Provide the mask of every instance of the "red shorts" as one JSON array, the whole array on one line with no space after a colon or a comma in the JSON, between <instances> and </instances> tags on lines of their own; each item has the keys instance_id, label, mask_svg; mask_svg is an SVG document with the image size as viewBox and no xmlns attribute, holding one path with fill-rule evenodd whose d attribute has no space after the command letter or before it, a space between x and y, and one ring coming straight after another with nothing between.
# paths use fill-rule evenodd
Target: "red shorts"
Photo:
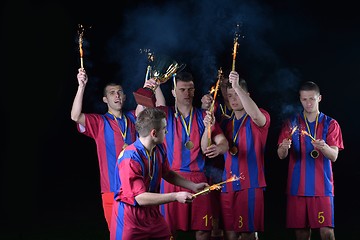
<instances>
[{"instance_id":1,"label":"red shorts","mask_svg":"<svg viewBox=\"0 0 360 240\"><path fill-rule=\"evenodd\" d=\"M110 230L111 219L112 213L112 208L114 200L114 193L112 192L108 192L110 193L102 193L102 202L104 214L109 230Z\"/></svg>"},{"instance_id":2,"label":"red shorts","mask_svg":"<svg viewBox=\"0 0 360 240\"><path fill-rule=\"evenodd\" d=\"M309 228L334 227L334 212L333 197L328 196L318 197L294 196L287 196L287 205L286 224L287 228Z\"/></svg>"},{"instance_id":3,"label":"red shorts","mask_svg":"<svg viewBox=\"0 0 360 240\"><path fill-rule=\"evenodd\" d=\"M113 207L113 211L111 228L110 233L110 240L142 240L147 239L168 240L172 239L170 230L164 218L161 214L157 205L149 206L134 206L121 202L115 201Z\"/></svg>"},{"instance_id":4,"label":"red shorts","mask_svg":"<svg viewBox=\"0 0 360 240\"><path fill-rule=\"evenodd\" d=\"M222 223L223 221L224 230L239 232L247 232L264 231L264 190L261 188L256 188L254 189L245 189L240 191L234 192L222 192L220 197L221 203Z\"/></svg>"},{"instance_id":5,"label":"red shorts","mask_svg":"<svg viewBox=\"0 0 360 240\"><path fill-rule=\"evenodd\" d=\"M163 205L165 212L165 218L172 232L179 230L185 231L194 230L199 230L208 231L212 230L213 209L211 203L212 194L205 194L196 197L191 203L185 204L177 202L173 202ZM189 173L177 172L183 177L196 183L203 182L207 182L207 179L204 173ZM164 181L164 193L172 192L185 191L189 192L189 190L185 188L179 187Z\"/></svg>"}]
</instances>

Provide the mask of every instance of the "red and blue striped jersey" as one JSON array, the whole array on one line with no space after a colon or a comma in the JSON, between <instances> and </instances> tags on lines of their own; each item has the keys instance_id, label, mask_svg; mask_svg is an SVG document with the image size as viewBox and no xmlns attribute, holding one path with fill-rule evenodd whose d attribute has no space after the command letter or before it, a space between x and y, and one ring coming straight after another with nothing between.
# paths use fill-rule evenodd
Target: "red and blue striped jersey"
<instances>
[{"instance_id":1,"label":"red and blue striped jersey","mask_svg":"<svg viewBox=\"0 0 360 240\"><path fill-rule=\"evenodd\" d=\"M77 124L78 131L95 140L97 152L100 174L100 182L101 192L115 192L114 179L114 172L117 159L120 153L123 149L124 143L128 145L134 142L136 140L135 119L135 111L123 112L123 117L115 120L113 115L109 113L103 114L85 114L85 127L79 124ZM126 138L123 138L122 132Z\"/></svg>"},{"instance_id":2,"label":"red and blue striped jersey","mask_svg":"<svg viewBox=\"0 0 360 240\"><path fill-rule=\"evenodd\" d=\"M278 141L278 145L282 142L284 138L288 138L293 127L297 126L299 131L295 131L292 137L292 145L289 151L289 159L287 187L287 193L291 195L302 196L334 196L334 183L332 167L332 162L319 151L319 156L315 159L309 154L315 149L311 143L312 140L309 136L302 134L301 130L309 131L306 124L303 114L298 114L287 121L283 126ZM317 128L316 125L316 121L307 124L313 137L316 127L316 139L322 139L330 146L336 146L340 150L344 149L341 128L336 120L319 112Z\"/></svg>"},{"instance_id":3,"label":"red and blue striped jersey","mask_svg":"<svg viewBox=\"0 0 360 240\"><path fill-rule=\"evenodd\" d=\"M116 188L114 196L115 200L123 202L133 206L138 206L134 198L138 195L145 192L149 192L160 193L160 183L163 175L167 174L170 169L169 164L167 160L165 146L162 144L157 145L154 149L153 155L149 158L143 145L138 138L134 143L130 145L120 154L115 167L115 182Z\"/></svg>"},{"instance_id":4,"label":"red and blue striped jersey","mask_svg":"<svg viewBox=\"0 0 360 240\"><path fill-rule=\"evenodd\" d=\"M187 118L182 118L180 113L177 113L174 106L161 106L159 108L165 111L167 116L167 128L168 132L164 142L166 146L168 159L172 170L180 172L204 172L205 162L205 157L202 153L201 148L201 138L205 130L205 126L203 122L204 117L206 114L205 110L193 107L192 115L190 114ZM217 122L214 129L211 133L213 137L222 132ZM190 140L193 144L193 149L188 149L185 145ZM188 135L186 127L190 126Z\"/></svg>"},{"instance_id":5,"label":"red and blue striped jersey","mask_svg":"<svg viewBox=\"0 0 360 240\"><path fill-rule=\"evenodd\" d=\"M259 128L246 113L242 118L237 120L234 115L230 119L225 119L221 122L221 126L229 143L229 150L224 155L225 163L222 180L225 181L234 175L237 177L243 177L239 181L235 181L227 183L222 187L222 192L232 192L244 189L266 187L265 172L264 168L265 162L265 150L268 132L270 125L270 114L265 110L260 108L260 111L266 116L266 122L264 126ZM234 145L237 149L237 153L234 155L230 154L230 150Z\"/></svg>"},{"instance_id":6,"label":"red and blue striped jersey","mask_svg":"<svg viewBox=\"0 0 360 240\"><path fill-rule=\"evenodd\" d=\"M110 232L110 239L142 239L147 239L151 237L158 239L164 236L171 235L170 231L161 213L158 205L155 205L143 207L138 204L135 199L136 196L145 192L150 192L159 193L160 189L160 182L163 176L170 171L169 165L166 156L166 151L163 144L160 144L155 147L151 156L148 155L145 148L138 138L134 143L125 148L120 154L115 167L115 180L116 190L114 194L115 201L113 207L112 222Z\"/></svg>"}]
</instances>

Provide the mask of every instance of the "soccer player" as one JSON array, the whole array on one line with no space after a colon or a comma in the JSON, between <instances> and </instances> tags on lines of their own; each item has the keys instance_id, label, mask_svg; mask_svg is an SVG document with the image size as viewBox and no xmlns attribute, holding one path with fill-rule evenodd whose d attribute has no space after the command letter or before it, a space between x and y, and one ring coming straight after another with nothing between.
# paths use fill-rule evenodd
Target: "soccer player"
<instances>
[{"instance_id":1,"label":"soccer player","mask_svg":"<svg viewBox=\"0 0 360 240\"><path fill-rule=\"evenodd\" d=\"M111 226L110 235L110 240L133 240L160 239L167 240L171 239L171 233L170 229L161 213L158 205L173 202L177 202L185 207L189 203L193 202L194 196L190 191L197 192L208 186L206 182L195 183L186 179L170 169L166 151L163 142L167 131L166 116L164 112L157 108L146 108L139 113L136 122L136 129L139 135L138 139L124 150L120 155L116 165L115 176L116 188L112 222ZM160 184L162 178L172 184L177 185L189 190L176 192L160 193Z\"/></svg>"},{"instance_id":2,"label":"soccer player","mask_svg":"<svg viewBox=\"0 0 360 240\"><path fill-rule=\"evenodd\" d=\"M107 106L107 112L103 114L93 113L82 113L83 98L88 79L85 69L80 68L77 75L78 83L78 89L72 105L71 114L71 119L77 123L77 128L79 132L95 140L100 173L100 182L102 202L105 217L108 227L110 228L113 201L115 188L114 181L114 172L117 159L121 151L128 145L132 143L136 140L135 120L135 111L130 111L124 112L123 107L126 99L126 95L120 85L116 83L109 83L105 86L102 100Z\"/></svg>"},{"instance_id":3,"label":"soccer player","mask_svg":"<svg viewBox=\"0 0 360 240\"><path fill-rule=\"evenodd\" d=\"M231 71L229 75L229 81L231 85L227 89L227 97L234 114L233 116L227 119L223 119L221 126L226 136L229 143L229 150L224 154L225 160L225 165L222 177L222 182L234 176L241 179L226 183L222 189L220 196L222 219L226 236L226 239L237 240L240 236L242 240L249 240L257 239L257 234L264 231L264 192L266 185L264 169L264 159L265 149L270 122L270 115L266 110L259 108L255 102L250 96L246 81L239 78L239 74L235 71Z\"/></svg>"},{"instance_id":4,"label":"soccer player","mask_svg":"<svg viewBox=\"0 0 360 240\"><path fill-rule=\"evenodd\" d=\"M185 178L197 183L207 181L205 173L205 157L213 158L228 151L228 143L224 135L214 117L213 113L193 106L193 100L195 92L193 74L183 71L176 74L173 80L174 87L172 93L175 99L175 106L159 106L166 114L168 135L166 135L165 142L170 168ZM184 205L177 202L162 205L161 209L175 237L177 236L178 231L194 231L197 240L210 239L213 213L210 194L199 195L191 204ZM164 182L162 191L166 193L177 191L189 191L186 189ZM159 86L156 95L157 100L161 90Z\"/></svg>"},{"instance_id":5,"label":"soccer player","mask_svg":"<svg viewBox=\"0 0 360 240\"><path fill-rule=\"evenodd\" d=\"M299 98L303 108L301 112L292 116L285 122L279 135L277 152L280 159L284 159L288 157L289 161L287 181L287 209L286 226L295 230L296 240L307 240L311 238L311 229L320 229L321 240L334 240L334 182L332 168L332 164L337 160L339 151L344 148L341 130L340 126L336 120L319 111L319 104L322 98L318 85L310 81L306 81L300 86L299 93Z\"/></svg>"}]
</instances>

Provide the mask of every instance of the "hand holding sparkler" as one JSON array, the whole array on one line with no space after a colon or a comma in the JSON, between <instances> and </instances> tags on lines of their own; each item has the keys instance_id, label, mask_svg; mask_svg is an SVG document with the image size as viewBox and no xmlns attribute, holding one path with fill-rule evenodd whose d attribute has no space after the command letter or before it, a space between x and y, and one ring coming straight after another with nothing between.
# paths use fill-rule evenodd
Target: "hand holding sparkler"
<instances>
[{"instance_id":1,"label":"hand holding sparkler","mask_svg":"<svg viewBox=\"0 0 360 240\"><path fill-rule=\"evenodd\" d=\"M292 129L292 130L288 138L290 140L295 132L297 130L298 126L294 126Z\"/></svg>"},{"instance_id":2,"label":"hand holding sparkler","mask_svg":"<svg viewBox=\"0 0 360 240\"><path fill-rule=\"evenodd\" d=\"M194 199L195 198L200 195L208 193L211 191L216 190L220 190L222 187L222 185L227 183L230 182L236 181L242 179L240 180L244 180L244 177L241 173L239 177L238 177L234 175L230 177L230 178L225 181L215 184L214 184L210 186L205 188L205 189L194 194L193 195Z\"/></svg>"},{"instance_id":3,"label":"hand holding sparkler","mask_svg":"<svg viewBox=\"0 0 360 240\"><path fill-rule=\"evenodd\" d=\"M207 137L208 143L207 145L208 147L211 146L212 143L211 138L211 127L214 125L215 121L215 117L213 112L209 110L207 112L206 110L206 115L203 122L204 122L204 124L207 128Z\"/></svg>"},{"instance_id":4,"label":"hand holding sparkler","mask_svg":"<svg viewBox=\"0 0 360 240\"><path fill-rule=\"evenodd\" d=\"M215 86L214 90L214 94L212 102L210 107L209 110L211 113L212 115L214 112L214 107L217 95L217 94L219 87L220 81L223 76L223 72L221 68L218 71L218 79ZM208 146L212 145L211 144L211 124L209 124L207 128L208 134ZM209 92L212 93L212 90Z\"/></svg>"},{"instance_id":5,"label":"hand holding sparkler","mask_svg":"<svg viewBox=\"0 0 360 240\"><path fill-rule=\"evenodd\" d=\"M283 139L282 143L279 144L279 148L280 147L287 150L288 149L290 149L292 140L293 133L294 134L298 128L298 126L294 126L291 131L289 136L288 137Z\"/></svg>"}]
</instances>

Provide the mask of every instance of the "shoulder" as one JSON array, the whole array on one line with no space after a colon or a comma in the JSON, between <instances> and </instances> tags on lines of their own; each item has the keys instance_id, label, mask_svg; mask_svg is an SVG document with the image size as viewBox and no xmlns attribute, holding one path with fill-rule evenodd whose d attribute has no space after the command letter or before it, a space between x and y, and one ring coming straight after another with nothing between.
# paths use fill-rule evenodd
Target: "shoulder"
<instances>
[{"instance_id":1,"label":"shoulder","mask_svg":"<svg viewBox=\"0 0 360 240\"><path fill-rule=\"evenodd\" d=\"M118 158L120 161L124 159L139 159L140 157L139 150L134 146L136 145L132 144L128 146L123 150L122 150L118 157Z\"/></svg>"}]
</instances>

